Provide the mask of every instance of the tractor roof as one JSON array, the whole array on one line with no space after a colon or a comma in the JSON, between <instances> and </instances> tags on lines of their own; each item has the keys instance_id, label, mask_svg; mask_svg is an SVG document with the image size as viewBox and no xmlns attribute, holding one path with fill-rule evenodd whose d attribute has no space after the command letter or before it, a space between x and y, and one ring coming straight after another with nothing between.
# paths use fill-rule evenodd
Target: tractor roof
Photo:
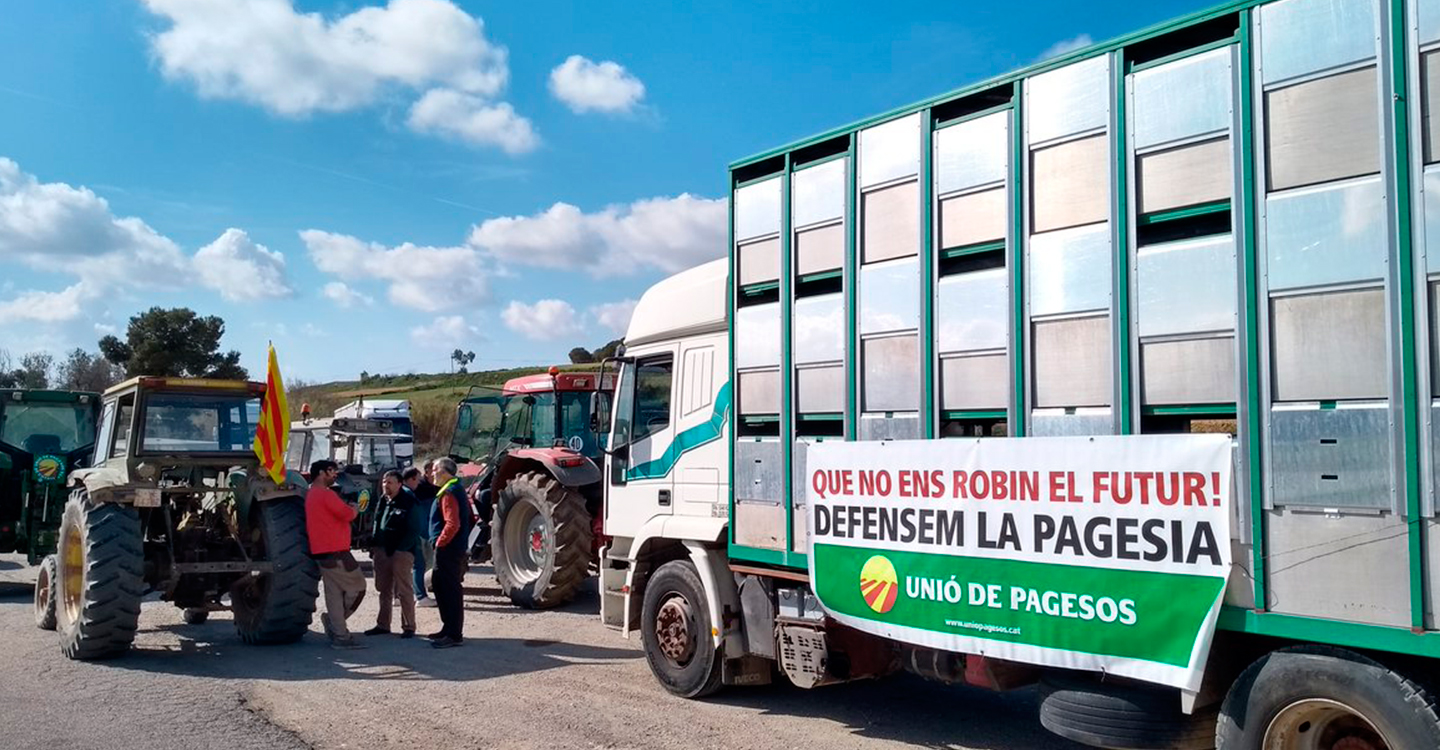
<instances>
[{"instance_id":1,"label":"tractor roof","mask_svg":"<svg viewBox=\"0 0 1440 750\"><path fill-rule=\"evenodd\" d=\"M257 394L265 393L265 383L255 381L170 377L137 376L106 389L105 395L140 387L150 390L193 390L198 389L242 391Z\"/></svg>"},{"instance_id":2,"label":"tractor roof","mask_svg":"<svg viewBox=\"0 0 1440 750\"><path fill-rule=\"evenodd\" d=\"M595 391L598 378L598 373L588 372L562 372L554 375L540 374L512 378L504 384L504 394L512 394L537 393L555 391Z\"/></svg>"},{"instance_id":3,"label":"tractor roof","mask_svg":"<svg viewBox=\"0 0 1440 750\"><path fill-rule=\"evenodd\" d=\"M8 389L0 389L0 403L17 401L32 402L71 402L86 403L99 398L100 394L95 392L40 389Z\"/></svg>"}]
</instances>

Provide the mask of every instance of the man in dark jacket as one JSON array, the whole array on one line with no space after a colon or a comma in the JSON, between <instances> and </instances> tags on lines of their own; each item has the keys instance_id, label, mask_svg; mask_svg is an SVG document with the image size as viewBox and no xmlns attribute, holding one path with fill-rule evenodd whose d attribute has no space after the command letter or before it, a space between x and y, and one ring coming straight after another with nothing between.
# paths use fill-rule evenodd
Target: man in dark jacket
<instances>
[{"instance_id":1,"label":"man in dark jacket","mask_svg":"<svg viewBox=\"0 0 1440 750\"><path fill-rule=\"evenodd\" d=\"M415 496L402 485L400 472L388 470L382 478L382 498L376 513L373 534L375 545L371 550L376 588L380 598L376 626L364 632L368 636L390 634L394 599L399 596L402 622L402 638L412 638L416 629L415 606L412 571L416 556L420 551L420 537L410 517L417 514Z\"/></svg>"},{"instance_id":2,"label":"man in dark jacket","mask_svg":"<svg viewBox=\"0 0 1440 750\"><path fill-rule=\"evenodd\" d=\"M432 580L432 587L442 621L442 629L430 637L435 648L448 648L461 645L463 641L463 578L467 564L467 554L469 535L474 523L473 513L460 483L456 476L457 466L452 459L442 458L435 461L434 474L435 480L440 486L431 514L431 531L435 546L435 565Z\"/></svg>"}]
</instances>

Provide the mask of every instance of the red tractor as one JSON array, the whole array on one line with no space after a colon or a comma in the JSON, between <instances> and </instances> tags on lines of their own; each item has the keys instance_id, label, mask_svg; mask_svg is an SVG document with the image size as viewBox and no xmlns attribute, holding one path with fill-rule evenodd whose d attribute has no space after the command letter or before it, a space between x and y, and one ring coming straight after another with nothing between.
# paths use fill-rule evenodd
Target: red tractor
<instances>
[{"instance_id":1,"label":"red tractor","mask_svg":"<svg viewBox=\"0 0 1440 750\"><path fill-rule=\"evenodd\" d=\"M569 602L589 575L600 548L602 511L601 472L595 461L605 426L597 424L596 414L606 414L613 384L601 387L598 374L585 372L563 373L552 367L548 373L511 379L501 388L474 385L457 407L456 427L449 454L458 461L481 520L473 558L481 560L488 550L500 589L516 604L528 608L548 608Z\"/></svg>"}]
</instances>

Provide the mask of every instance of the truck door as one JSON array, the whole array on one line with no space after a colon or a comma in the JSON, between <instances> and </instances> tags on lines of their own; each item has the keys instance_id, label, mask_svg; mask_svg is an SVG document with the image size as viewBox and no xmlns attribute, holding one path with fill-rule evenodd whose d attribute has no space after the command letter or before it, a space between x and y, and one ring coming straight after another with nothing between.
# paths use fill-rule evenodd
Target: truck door
<instances>
[{"instance_id":1,"label":"truck door","mask_svg":"<svg viewBox=\"0 0 1440 750\"><path fill-rule=\"evenodd\" d=\"M667 462L676 435L674 408L675 376L675 356L672 350L638 357L623 369L615 405L615 425L612 433L618 450L607 463L606 478L609 485L609 500L606 504L606 531L614 535L631 536L650 518L672 513L674 485L673 461Z\"/></svg>"}]
</instances>

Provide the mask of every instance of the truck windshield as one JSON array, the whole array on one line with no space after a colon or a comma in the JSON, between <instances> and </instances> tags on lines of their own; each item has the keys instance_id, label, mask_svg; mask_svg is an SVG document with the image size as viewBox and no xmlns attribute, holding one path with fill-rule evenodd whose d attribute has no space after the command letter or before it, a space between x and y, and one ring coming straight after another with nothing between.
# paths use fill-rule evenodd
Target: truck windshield
<instances>
[{"instance_id":1,"label":"truck windshield","mask_svg":"<svg viewBox=\"0 0 1440 750\"><path fill-rule=\"evenodd\" d=\"M260 398L249 394L155 393L145 399L142 450L149 452L247 452L251 450L260 411Z\"/></svg>"},{"instance_id":2,"label":"truck windshield","mask_svg":"<svg viewBox=\"0 0 1440 750\"><path fill-rule=\"evenodd\" d=\"M72 403L38 403L12 402L0 407L0 442L31 454L67 453L93 443L95 435L94 415L91 406Z\"/></svg>"}]
</instances>

